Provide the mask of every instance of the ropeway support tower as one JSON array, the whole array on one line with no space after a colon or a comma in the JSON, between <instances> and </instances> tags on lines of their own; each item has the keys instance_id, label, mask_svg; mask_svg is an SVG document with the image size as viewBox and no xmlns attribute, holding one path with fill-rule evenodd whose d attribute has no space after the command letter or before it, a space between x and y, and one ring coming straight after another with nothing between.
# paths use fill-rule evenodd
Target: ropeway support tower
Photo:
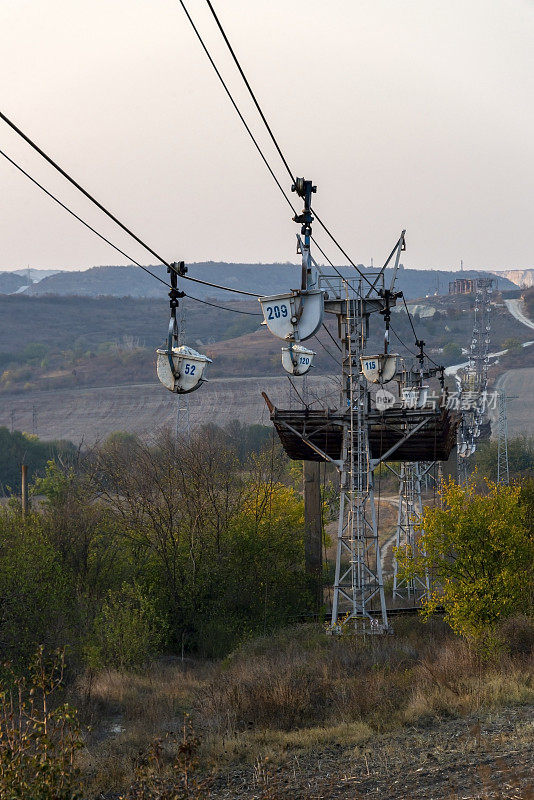
<instances>
[{"instance_id":1,"label":"ropeway support tower","mask_svg":"<svg viewBox=\"0 0 534 800\"><path fill-rule=\"evenodd\" d=\"M457 450L457 471L458 483L463 484L467 483L469 472L469 460L476 449L476 442L480 434L486 413L491 319L491 298L494 282L494 278L478 278L471 283L475 291L474 316L474 324L467 368L458 373L456 380L458 389L458 396L462 418L458 433Z\"/></svg>"},{"instance_id":2,"label":"ropeway support tower","mask_svg":"<svg viewBox=\"0 0 534 800\"><path fill-rule=\"evenodd\" d=\"M405 248L405 230L400 235L381 271L366 274L358 269L349 277L331 264L334 273L318 267L310 252L312 214L311 195L315 189L310 181L298 178L293 188L304 201L304 211L293 220L303 224L297 250L302 256L302 280L300 289L259 298L266 326L272 334L287 342L281 356L284 369L294 375L302 375L301 363L308 371L312 352L299 344L315 335L323 323L323 314L336 316L341 363L341 393L339 407L315 409L309 407L280 409L263 393L271 418L286 452L291 459L330 462L338 469L340 485L335 574L330 632L384 633L390 631L385 599L374 487L374 472L381 463L394 460L412 462L447 459L454 444L458 419L446 409L437 409L423 404L408 408L384 388L397 374L398 355L388 351L391 309L401 295L394 288L401 253ZM374 316L377 320L382 317L385 330L383 351L376 355L368 354L370 319ZM392 262L392 279L386 288L385 269Z\"/></svg>"},{"instance_id":3,"label":"ropeway support tower","mask_svg":"<svg viewBox=\"0 0 534 800\"><path fill-rule=\"evenodd\" d=\"M397 524L395 536L395 549L399 551L404 549L407 554L416 552L422 531L423 505L422 497L423 481L428 488L429 482L433 482L435 491L439 486L439 478L435 473L441 463L433 460L421 462L402 462L399 469L390 464L385 464L399 481ZM428 385L424 382L438 374L443 398L444 396L444 369L425 367L424 341L419 339L415 342L420 351L417 356L418 366L407 371L403 374L401 383L406 399L421 406L426 404ZM393 563L393 599L420 601L431 592L428 571L423 575L414 575L407 577L400 572L397 558L394 554Z\"/></svg>"},{"instance_id":4,"label":"ropeway support tower","mask_svg":"<svg viewBox=\"0 0 534 800\"><path fill-rule=\"evenodd\" d=\"M510 479L509 470L508 447L507 408L507 401L506 390L502 388L497 389L498 396L497 401L498 409L497 432L497 483L502 484L509 485Z\"/></svg>"},{"instance_id":5,"label":"ropeway support tower","mask_svg":"<svg viewBox=\"0 0 534 800\"><path fill-rule=\"evenodd\" d=\"M422 481L428 471L434 468L433 461L428 465L417 462L402 462L399 474L394 468L390 467L399 480L399 493L397 523L395 539L395 547L399 550L404 549L409 553L415 553L417 549L417 540L420 535L419 527L423 516L422 491ZM428 571L423 576L415 575L406 578L399 570L396 556L393 562L394 569L393 582L393 599L419 600L430 593L430 585Z\"/></svg>"},{"instance_id":6,"label":"ropeway support tower","mask_svg":"<svg viewBox=\"0 0 534 800\"><path fill-rule=\"evenodd\" d=\"M374 466L370 450L368 430L368 413L370 409L369 385L359 369L368 335L370 313L377 310L376 301L369 301L364 295L361 281L343 281L345 297L340 303L339 325L342 348L342 385L341 406L348 409L343 428L342 459L338 467L340 475L340 493L335 574L332 611L332 628L337 627L341 616L344 624L351 623L359 631L383 632L388 630L388 624L376 514L374 490Z\"/></svg>"}]
</instances>

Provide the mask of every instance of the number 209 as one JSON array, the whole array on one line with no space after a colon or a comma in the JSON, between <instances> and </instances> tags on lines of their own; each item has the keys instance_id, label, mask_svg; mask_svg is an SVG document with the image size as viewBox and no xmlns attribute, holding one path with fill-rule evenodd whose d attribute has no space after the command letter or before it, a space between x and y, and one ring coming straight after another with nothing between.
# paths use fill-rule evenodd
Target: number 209
<instances>
[{"instance_id":1,"label":"number 209","mask_svg":"<svg viewBox=\"0 0 534 800\"><path fill-rule=\"evenodd\" d=\"M270 320L277 319L281 317L286 319L288 315L288 309L286 305L275 305L273 306L269 306L266 308L267 312L267 319Z\"/></svg>"}]
</instances>

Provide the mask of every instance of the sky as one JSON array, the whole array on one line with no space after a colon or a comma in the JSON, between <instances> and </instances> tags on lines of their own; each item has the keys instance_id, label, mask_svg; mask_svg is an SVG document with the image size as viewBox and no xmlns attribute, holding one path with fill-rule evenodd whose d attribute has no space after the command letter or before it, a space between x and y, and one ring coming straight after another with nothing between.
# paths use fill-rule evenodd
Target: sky
<instances>
[{"instance_id":1,"label":"sky","mask_svg":"<svg viewBox=\"0 0 534 800\"><path fill-rule=\"evenodd\" d=\"M534 0L239 0L214 0L214 5L295 175L311 178L318 187L313 205L355 262L381 264L404 227L408 230L404 266L419 268L465 267L502 269L534 266L532 219L534 207ZM227 99L177 0L2 0L0 7L0 109L166 260L257 262L296 262L293 216ZM26 267L83 269L96 265L130 263L61 210L0 156L0 270ZM148 265L156 261L76 192L0 120L0 148L130 256ZM284 188L290 189L290 180L266 134L228 54L204 0L184 0ZM347 262L315 224L316 237L335 264Z\"/></svg>"}]
</instances>

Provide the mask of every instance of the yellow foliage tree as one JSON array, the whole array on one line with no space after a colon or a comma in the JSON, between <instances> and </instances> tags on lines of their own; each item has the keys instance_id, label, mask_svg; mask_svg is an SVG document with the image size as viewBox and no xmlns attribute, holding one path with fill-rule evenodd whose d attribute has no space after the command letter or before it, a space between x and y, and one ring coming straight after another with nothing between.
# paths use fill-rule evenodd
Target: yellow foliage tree
<instances>
[{"instance_id":1,"label":"yellow foliage tree","mask_svg":"<svg viewBox=\"0 0 534 800\"><path fill-rule=\"evenodd\" d=\"M473 483L461 487L451 480L442 491L443 508L426 508L420 526L420 534L416 553L397 553L402 569L407 576L429 572L432 578L432 592L425 601L423 614L428 617L440 606L444 607L447 620L455 631L471 637L478 637L503 619L518 613L529 613L532 605L532 566L534 562L534 544L528 522L526 505L521 502L521 488L517 486L504 486L488 483L488 493L477 494Z\"/></svg>"}]
</instances>

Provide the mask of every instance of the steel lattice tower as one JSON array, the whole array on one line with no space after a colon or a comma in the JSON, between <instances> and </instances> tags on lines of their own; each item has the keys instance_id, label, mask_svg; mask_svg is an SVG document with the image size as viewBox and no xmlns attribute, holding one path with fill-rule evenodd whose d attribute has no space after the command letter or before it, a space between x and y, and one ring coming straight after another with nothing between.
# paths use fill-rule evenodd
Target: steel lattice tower
<instances>
[{"instance_id":1,"label":"steel lattice tower","mask_svg":"<svg viewBox=\"0 0 534 800\"><path fill-rule=\"evenodd\" d=\"M475 281L474 323L468 365L466 369L457 376L458 394L462 419L458 433L457 448L457 475L459 484L467 483L469 471L468 461L476 448L476 440L480 434L480 428L486 409L491 318L490 294L493 290L494 278L480 278Z\"/></svg>"},{"instance_id":2,"label":"steel lattice tower","mask_svg":"<svg viewBox=\"0 0 534 800\"><path fill-rule=\"evenodd\" d=\"M459 448L463 442L462 432L462 428L460 426L458 433L457 467L457 480L458 484L465 486L467 484L469 472L468 465L468 459L460 456L459 452Z\"/></svg>"},{"instance_id":3,"label":"steel lattice tower","mask_svg":"<svg viewBox=\"0 0 534 800\"><path fill-rule=\"evenodd\" d=\"M475 383L473 390L483 394L487 387L488 358L490 341L491 321L490 317L491 311L490 300L494 279L488 278L483 278L476 281L475 305L474 310L475 315L472 340L470 347L469 369L474 371L475 377Z\"/></svg>"},{"instance_id":4,"label":"steel lattice tower","mask_svg":"<svg viewBox=\"0 0 534 800\"><path fill-rule=\"evenodd\" d=\"M345 292L345 312L340 318L342 338L342 372L343 380L342 405L349 410L343 432L343 453L340 471L340 499L336 564L332 613L332 628L349 623L359 632L386 632L388 625L376 515L373 468L368 437L368 415L370 400L368 384L360 369L360 358L364 352L368 334L369 312L363 295L361 282L343 281Z\"/></svg>"},{"instance_id":5,"label":"steel lattice tower","mask_svg":"<svg viewBox=\"0 0 534 800\"><path fill-rule=\"evenodd\" d=\"M404 548L407 553L415 553L421 532L417 530L423 517L422 488L423 480L428 490L429 479L433 481L435 489L439 484L433 469L441 462L431 461L427 462L403 462L399 471L386 462L387 468L399 479L399 491L397 525L395 537L396 549ZM428 388L424 381L440 372L440 384L443 390L443 375L441 369L425 369L424 341L417 339L416 343L419 348L417 359L419 363L418 367L405 371L402 379L403 391L408 391L408 398L416 405L425 406ZM397 559L394 555L393 599L408 599L419 594L419 599L430 592L429 575L425 570L425 576L402 577L399 572Z\"/></svg>"},{"instance_id":6,"label":"steel lattice tower","mask_svg":"<svg viewBox=\"0 0 534 800\"><path fill-rule=\"evenodd\" d=\"M509 473L508 448L507 413L507 399L505 389L497 389L498 393L498 431L497 476L497 483L509 485L510 478Z\"/></svg>"},{"instance_id":7,"label":"steel lattice tower","mask_svg":"<svg viewBox=\"0 0 534 800\"><path fill-rule=\"evenodd\" d=\"M399 549L403 548L409 553L415 553L417 549L417 538L422 534L417 529L421 522L423 514L421 483L423 477L433 466L433 462L426 467L418 462L402 462L400 474L390 467L391 471L399 477L399 498L395 546ZM399 575L398 564L395 556L394 563L393 597L397 599L407 599L424 596L430 592L429 576L427 572L424 576L416 576L405 578Z\"/></svg>"}]
</instances>

